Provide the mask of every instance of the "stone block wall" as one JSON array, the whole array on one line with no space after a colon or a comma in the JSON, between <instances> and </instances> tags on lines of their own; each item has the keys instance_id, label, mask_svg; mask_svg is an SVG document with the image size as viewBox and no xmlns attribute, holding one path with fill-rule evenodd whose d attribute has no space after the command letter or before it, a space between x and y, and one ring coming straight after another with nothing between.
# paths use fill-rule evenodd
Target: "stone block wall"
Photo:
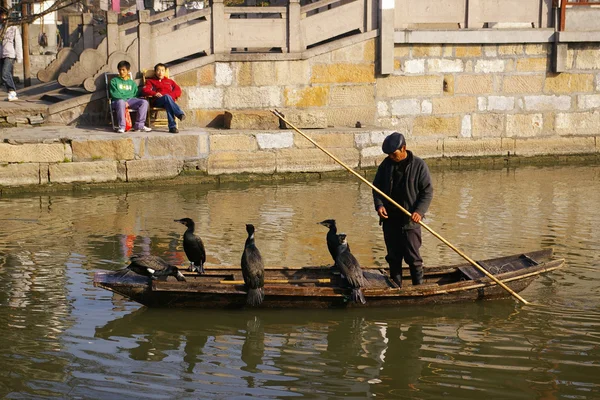
<instances>
[{"instance_id":1,"label":"stone block wall","mask_svg":"<svg viewBox=\"0 0 600 400\"><path fill-rule=\"evenodd\" d=\"M600 48L595 44L570 44L568 49L567 72L551 73L552 44L415 45L397 44L394 50L394 71L391 75L377 76L375 61L376 37L302 60L235 62L217 62L174 77L183 88L182 106L192 114L188 125L205 126L220 126L224 111L237 112L276 108L287 114L317 120L328 127L354 127L358 120L364 126L399 130L411 137L450 138L509 138L584 135L600 134Z\"/></svg>"}]
</instances>

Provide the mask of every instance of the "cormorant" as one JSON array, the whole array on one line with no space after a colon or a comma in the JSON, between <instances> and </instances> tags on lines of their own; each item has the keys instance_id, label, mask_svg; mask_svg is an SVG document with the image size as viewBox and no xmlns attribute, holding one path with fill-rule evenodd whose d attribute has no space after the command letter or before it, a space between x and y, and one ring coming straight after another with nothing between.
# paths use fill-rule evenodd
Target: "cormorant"
<instances>
[{"instance_id":1,"label":"cormorant","mask_svg":"<svg viewBox=\"0 0 600 400\"><path fill-rule=\"evenodd\" d=\"M174 220L174 222L179 222L187 227L183 237L183 245L184 251L190 263L189 271L193 272L195 271L202 275L205 271L203 266L206 260L206 255L204 246L201 238L194 233L195 223L191 218L182 218L184 219Z\"/></svg>"},{"instance_id":2,"label":"cormorant","mask_svg":"<svg viewBox=\"0 0 600 400\"><path fill-rule=\"evenodd\" d=\"M337 232L336 221L333 219L327 219L318 223L319 224L329 228L329 231L327 232L326 239L328 249L333 259L335 266L335 263L338 251L339 241L337 236Z\"/></svg>"},{"instance_id":3,"label":"cormorant","mask_svg":"<svg viewBox=\"0 0 600 400\"><path fill-rule=\"evenodd\" d=\"M179 281L186 281L185 277L179 271L177 267L169 264L159 256L135 254L130 257L131 264L123 270L123 272L132 271L140 275L146 276L152 279L165 278L169 276L174 276Z\"/></svg>"},{"instance_id":4,"label":"cormorant","mask_svg":"<svg viewBox=\"0 0 600 400\"><path fill-rule=\"evenodd\" d=\"M346 234L337 234L339 246L338 247L338 254L336 258L336 266L338 266L352 289L351 297L354 302L365 304L366 300L362 292L361 288L365 286L365 281L362 270L358 261L351 253L346 238Z\"/></svg>"},{"instance_id":5,"label":"cormorant","mask_svg":"<svg viewBox=\"0 0 600 400\"><path fill-rule=\"evenodd\" d=\"M241 260L242 275L248 291L247 298L247 304L254 306L260 305L264 298L264 266L261 254L255 244L254 235L255 229L252 224L246 224L246 230L248 234Z\"/></svg>"}]
</instances>

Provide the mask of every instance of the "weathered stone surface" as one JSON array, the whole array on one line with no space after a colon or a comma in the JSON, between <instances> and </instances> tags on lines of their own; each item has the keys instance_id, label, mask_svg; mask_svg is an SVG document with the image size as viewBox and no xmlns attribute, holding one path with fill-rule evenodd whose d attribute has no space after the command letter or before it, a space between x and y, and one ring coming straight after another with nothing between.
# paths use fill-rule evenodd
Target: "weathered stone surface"
<instances>
[{"instance_id":1,"label":"weathered stone surface","mask_svg":"<svg viewBox=\"0 0 600 400\"><path fill-rule=\"evenodd\" d=\"M17 186L39 184L40 182L40 163L24 163L22 164L0 164L0 186Z\"/></svg>"},{"instance_id":2,"label":"weathered stone surface","mask_svg":"<svg viewBox=\"0 0 600 400\"><path fill-rule=\"evenodd\" d=\"M143 154L139 154L143 158L162 158L177 159L198 158L207 154L206 143L206 134L194 134L190 135L182 134L170 136L150 136L146 138Z\"/></svg>"},{"instance_id":3,"label":"weathered stone surface","mask_svg":"<svg viewBox=\"0 0 600 400\"><path fill-rule=\"evenodd\" d=\"M297 88L293 87L284 89L285 106L294 107L321 107L327 105L329 94L329 86L306 86L308 87Z\"/></svg>"},{"instance_id":4,"label":"weathered stone surface","mask_svg":"<svg viewBox=\"0 0 600 400\"><path fill-rule=\"evenodd\" d=\"M215 85L220 86L229 86L232 84L234 76L234 72L231 64L227 63L217 62L215 65Z\"/></svg>"},{"instance_id":5,"label":"weathered stone surface","mask_svg":"<svg viewBox=\"0 0 600 400\"><path fill-rule=\"evenodd\" d=\"M331 132L323 133L303 132L307 135L321 146L327 149L336 148L354 148L355 139L353 133L339 133ZM294 143L297 148L314 148L315 146L308 140L299 134L295 133L294 136Z\"/></svg>"},{"instance_id":6,"label":"weathered stone surface","mask_svg":"<svg viewBox=\"0 0 600 400\"><path fill-rule=\"evenodd\" d=\"M515 97L497 96L489 96L487 97L478 97L478 107L480 111L506 111L514 109L515 103Z\"/></svg>"},{"instance_id":7,"label":"weathered stone surface","mask_svg":"<svg viewBox=\"0 0 600 400\"><path fill-rule=\"evenodd\" d=\"M433 110L433 103L429 100L423 100L421 103L421 113L424 114L432 114Z\"/></svg>"},{"instance_id":8,"label":"weathered stone surface","mask_svg":"<svg viewBox=\"0 0 600 400\"><path fill-rule=\"evenodd\" d=\"M277 79L276 83L279 85L305 85L310 83L310 66L307 60L299 60L297 61L286 61L276 62L275 66Z\"/></svg>"},{"instance_id":9,"label":"weathered stone surface","mask_svg":"<svg viewBox=\"0 0 600 400\"><path fill-rule=\"evenodd\" d=\"M502 140L498 138L466 139L450 138L445 138L443 142L443 157L468 156L487 156L504 154L504 151L502 147Z\"/></svg>"},{"instance_id":10,"label":"weathered stone surface","mask_svg":"<svg viewBox=\"0 0 600 400\"><path fill-rule=\"evenodd\" d=\"M294 146L294 134L290 131L284 131L286 132L270 133L260 133L256 134L256 138L258 145L259 149L273 149L288 148Z\"/></svg>"},{"instance_id":11,"label":"weathered stone surface","mask_svg":"<svg viewBox=\"0 0 600 400\"><path fill-rule=\"evenodd\" d=\"M230 129L243 130L247 129L252 130L256 129L260 130L269 129L279 129L279 119L272 113L268 111L249 111L241 110L239 111L225 112L224 119L224 127Z\"/></svg>"},{"instance_id":12,"label":"weathered stone surface","mask_svg":"<svg viewBox=\"0 0 600 400\"><path fill-rule=\"evenodd\" d=\"M472 137L472 120L471 115L464 115L462 120L461 123L461 131L460 136L463 137Z\"/></svg>"},{"instance_id":13,"label":"weathered stone surface","mask_svg":"<svg viewBox=\"0 0 600 400\"><path fill-rule=\"evenodd\" d=\"M253 63L249 62L241 62L235 64L236 74L236 86L248 86L252 85L253 81L253 72L252 74L253 67Z\"/></svg>"},{"instance_id":14,"label":"weathered stone surface","mask_svg":"<svg viewBox=\"0 0 600 400\"><path fill-rule=\"evenodd\" d=\"M438 75L428 75L424 76L393 76L377 79L377 94L378 98L390 98L407 96L412 97L417 93L421 96L440 95L443 90L443 78Z\"/></svg>"},{"instance_id":15,"label":"weathered stone surface","mask_svg":"<svg viewBox=\"0 0 600 400\"><path fill-rule=\"evenodd\" d=\"M461 125L461 117L459 116L448 117L430 116L419 116L415 118L413 126L413 136L420 136L441 135L450 136L459 136Z\"/></svg>"},{"instance_id":16,"label":"weathered stone surface","mask_svg":"<svg viewBox=\"0 0 600 400\"><path fill-rule=\"evenodd\" d=\"M411 151L416 155L423 158L443 157L443 144L446 139L428 138L418 138L409 137L407 140L407 148Z\"/></svg>"},{"instance_id":17,"label":"weathered stone surface","mask_svg":"<svg viewBox=\"0 0 600 400\"><path fill-rule=\"evenodd\" d=\"M600 53L597 47L594 46L593 48L581 49L576 51L577 55L575 61L575 69L600 69Z\"/></svg>"},{"instance_id":18,"label":"weathered stone surface","mask_svg":"<svg viewBox=\"0 0 600 400\"><path fill-rule=\"evenodd\" d=\"M224 101L224 91L222 88L202 87L191 87L187 89L188 103L190 109L222 109Z\"/></svg>"},{"instance_id":19,"label":"weathered stone surface","mask_svg":"<svg viewBox=\"0 0 600 400\"><path fill-rule=\"evenodd\" d=\"M376 39L371 39L369 40L362 43L364 43L363 50L363 57L362 61L367 62L374 62L376 59L377 50L376 45Z\"/></svg>"},{"instance_id":20,"label":"weathered stone surface","mask_svg":"<svg viewBox=\"0 0 600 400\"><path fill-rule=\"evenodd\" d=\"M393 133L395 130L375 130L377 131L363 132L359 132L354 135L355 146L359 148L366 148L374 146L378 146L381 150L381 146L386 136Z\"/></svg>"},{"instance_id":21,"label":"weathered stone surface","mask_svg":"<svg viewBox=\"0 0 600 400\"><path fill-rule=\"evenodd\" d=\"M427 57L438 57L442 56L442 45L412 45L412 58Z\"/></svg>"},{"instance_id":22,"label":"weathered stone surface","mask_svg":"<svg viewBox=\"0 0 600 400\"><path fill-rule=\"evenodd\" d=\"M493 84L493 77L490 75L458 75L455 80L455 93L460 94L483 94L492 93L494 89Z\"/></svg>"},{"instance_id":23,"label":"weathered stone surface","mask_svg":"<svg viewBox=\"0 0 600 400\"><path fill-rule=\"evenodd\" d=\"M370 64L331 64L327 65L320 64L312 66L311 83L360 83L375 82L375 78L374 65Z\"/></svg>"},{"instance_id":24,"label":"weathered stone surface","mask_svg":"<svg viewBox=\"0 0 600 400\"><path fill-rule=\"evenodd\" d=\"M427 62L429 72L438 73L443 73L464 72L464 65L463 61L459 59L455 60L441 59L428 59Z\"/></svg>"},{"instance_id":25,"label":"weathered stone surface","mask_svg":"<svg viewBox=\"0 0 600 400\"><path fill-rule=\"evenodd\" d=\"M558 110L565 111L571 109L571 96L566 96L543 95L539 96L524 96L525 105L525 109L529 111L549 111Z\"/></svg>"},{"instance_id":26,"label":"weathered stone surface","mask_svg":"<svg viewBox=\"0 0 600 400\"><path fill-rule=\"evenodd\" d=\"M498 47L498 54L502 56L511 55L519 55L523 54L523 45L521 44L500 44Z\"/></svg>"},{"instance_id":27,"label":"weathered stone surface","mask_svg":"<svg viewBox=\"0 0 600 400\"><path fill-rule=\"evenodd\" d=\"M239 134L229 134L225 135L210 135L210 149L211 153L214 152L224 151L228 152L237 151L253 151L257 149L257 142L254 136Z\"/></svg>"},{"instance_id":28,"label":"weathered stone surface","mask_svg":"<svg viewBox=\"0 0 600 400\"><path fill-rule=\"evenodd\" d=\"M455 79L454 78L455 74L446 74L445 76L444 74L443 87L443 92L445 96L454 96L454 88L455 84L454 83Z\"/></svg>"},{"instance_id":29,"label":"weathered stone surface","mask_svg":"<svg viewBox=\"0 0 600 400\"><path fill-rule=\"evenodd\" d=\"M351 107L339 108L329 107L324 110L326 115L328 126L339 127L355 127L356 122L360 121L363 126L370 126L374 125L374 121L376 110L374 106L372 107Z\"/></svg>"},{"instance_id":30,"label":"weathered stone surface","mask_svg":"<svg viewBox=\"0 0 600 400\"><path fill-rule=\"evenodd\" d=\"M594 92L594 74L577 74L563 73L552 76L548 76L545 81L545 85L544 92L549 93L563 94L579 92Z\"/></svg>"},{"instance_id":31,"label":"weathered stone surface","mask_svg":"<svg viewBox=\"0 0 600 400\"><path fill-rule=\"evenodd\" d=\"M363 61L364 56L364 52L365 42L361 42L352 45L337 49L332 52L332 60L335 62L356 62Z\"/></svg>"},{"instance_id":32,"label":"weathered stone surface","mask_svg":"<svg viewBox=\"0 0 600 400\"><path fill-rule=\"evenodd\" d=\"M212 62L211 64L201 67L198 71L198 82L200 86L212 85L215 84L215 66Z\"/></svg>"},{"instance_id":33,"label":"weathered stone surface","mask_svg":"<svg viewBox=\"0 0 600 400\"><path fill-rule=\"evenodd\" d=\"M41 143L15 145L6 143L0 143L0 163L9 163L22 162L26 163L33 162L62 162L66 160L71 161L72 154L70 146L60 143L43 144Z\"/></svg>"},{"instance_id":34,"label":"weathered stone surface","mask_svg":"<svg viewBox=\"0 0 600 400\"><path fill-rule=\"evenodd\" d=\"M92 182L107 182L116 181L118 177L117 166L118 162L114 161L97 161L93 162L77 162L49 164L49 176L50 182L55 183Z\"/></svg>"},{"instance_id":35,"label":"weathered stone surface","mask_svg":"<svg viewBox=\"0 0 600 400\"><path fill-rule=\"evenodd\" d=\"M482 49L480 45L465 45L463 46L456 46L455 51L456 58L457 57L461 58L474 57L480 57L482 54Z\"/></svg>"},{"instance_id":36,"label":"weathered stone surface","mask_svg":"<svg viewBox=\"0 0 600 400\"><path fill-rule=\"evenodd\" d=\"M580 109L586 110L589 109L600 108L600 94L595 94L591 95L581 95L577 97L577 102L579 110Z\"/></svg>"},{"instance_id":37,"label":"weathered stone surface","mask_svg":"<svg viewBox=\"0 0 600 400\"><path fill-rule=\"evenodd\" d=\"M525 48L525 53L528 55L546 55L548 46L547 44L526 44L524 50Z\"/></svg>"},{"instance_id":38,"label":"weathered stone surface","mask_svg":"<svg viewBox=\"0 0 600 400\"><path fill-rule=\"evenodd\" d=\"M505 126L505 114L499 114L488 113L484 114L474 114L472 124L472 137L498 137L503 135Z\"/></svg>"},{"instance_id":39,"label":"weathered stone surface","mask_svg":"<svg viewBox=\"0 0 600 400\"><path fill-rule=\"evenodd\" d=\"M261 87L231 87L226 90L224 98L224 104L225 108L256 108L277 107L281 105L282 101L281 91L279 87L271 86L263 86Z\"/></svg>"},{"instance_id":40,"label":"weathered stone surface","mask_svg":"<svg viewBox=\"0 0 600 400\"><path fill-rule=\"evenodd\" d=\"M474 70L477 73L484 73L503 72L505 69L505 61L496 59L497 60L477 60Z\"/></svg>"},{"instance_id":41,"label":"weathered stone surface","mask_svg":"<svg viewBox=\"0 0 600 400\"><path fill-rule=\"evenodd\" d=\"M73 161L77 162L82 161L111 160L126 160L133 159L135 155L133 140L129 138L120 138L122 139L106 140L73 140L71 143L73 157Z\"/></svg>"},{"instance_id":42,"label":"weathered stone surface","mask_svg":"<svg viewBox=\"0 0 600 400\"><path fill-rule=\"evenodd\" d=\"M330 91L330 105L335 106L358 105L372 105L375 97L375 87L372 85L352 85L348 86L333 86Z\"/></svg>"},{"instance_id":43,"label":"weathered stone surface","mask_svg":"<svg viewBox=\"0 0 600 400\"><path fill-rule=\"evenodd\" d=\"M416 115L421 113L421 104L420 100L416 99L400 99L391 101L391 115L397 116L408 115Z\"/></svg>"},{"instance_id":44,"label":"weathered stone surface","mask_svg":"<svg viewBox=\"0 0 600 400\"><path fill-rule=\"evenodd\" d=\"M394 48L394 57L399 58L404 57L408 57L410 53L410 47L412 46L408 45L396 44Z\"/></svg>"},{"instance_id":45,"label":"weathered stone surface","mask_svg":"<svg viewBox=\"0 0 600 400\"><path fill-rule=\"evenodd\" d=\"M277 79L277 75L276 71L275 62L268 61L266 62L254 62L253 65L252 72L254 85L259 86L272 86Z\"/></svg>"},{"instance_id":46,"label":"weathered stone surface","mask_svg":"<svg viewBox=\"0 0 600 400\"><path fill-rule=\"evenodd\" d=\"M515 155L528 156L551 154L574 154L593 153L597 152L595 145L595 137L546 137L544 138L519 138L515 139Z\"/></svg>"},{"instance_id":47,"label":"weathered stone surface","mask_svg":"<svg viewBox=\"0 0 600 400\"><path fill-rule=\"evenodd\" d=\"M177 82L178 85L183 87L192 86L194 87L199 85L198 70L194 69L177 75L172 78Z\"/></svg>"},{"instance_id":48,"label":"weathered stone surface","mask_svg":"<svg viewBox=\"0 0 600 400\"><path fill-rule=\"evenodd\" d=\"M458 96L454 97L434 98L432 99L433 109L433 114L443 114L464 113L469 112L476 111L477 107L476 97Z\"/></svg>"},{"instance_id":49,"label":"weathered stone surface","mask_svg":"<svg viewBox=\"0 0 600 400\"><path fill-rule=\"evenodd\" d=\"M286 172L323 172L341 169L343 168L320 150L316 148L307 148L305 149L285 149L278 151L276 156L277 164L277 172L285 173ZM359 162L359 153L357 149L352 148L350 149L331 149L331 153L351 168L357 167Z\"/></svg>"},{"instance_id":50,"label":"weathered stone surface","mask_svg":"<svg viewBox=\"0 0 600 400\"><path fill-rule=\"evenodd\" d=\"M271 174L275 172L276 166L276 157L274 152L268 151L247 152L239 151L233 152L212 153L208 158L207 171L209 175L214 175L240 173L260 173Z\"/></svg>"},{"instance_id":51,"label":"weathered stone surface","mask_svg":"<svg viewBox=\"0 0 600 400\"><path fill-rule=\"evenodd\" d=\"M215 110L194 110L193 113L187 113L188 117L190 120L190 125L194 126L205 127L224 127L224 115L221 111Z\"/></svg>"},{"instance_id":52,"label":"weathered stone surface","mask_svg":"<svg viewBox=\"0 0 600 400\"><path fill-rule=\"evenodd\" d=\"M482 45L483 51L486 57L497 57L498 53L498 45L494 44L492 45Z\"/></svg>"},{"instance_id":53,"label":"weathered stone surface","mask_svg":"<svg viewBox=\"0 0 600 400\"><path fill-rule=\"evenodd\" d=\"M390 108L387 102L385 101L378 101L377 104L377 116L380 117L388 117L391 115L390 112Z\"/></svg>"},{"instance_id":54,"label":"weathered stone surface","mask_svg":"<svg viewBox=\"0 0 600 400\"><path fill-rule=\"evenodd\" d=\"M157 159L147 159L143 160L131 160L126 162L127 170L127 180L131 181L148 180L172 178L178 176L183 169L183 160Z\"/></svg>"},{"instance_id":55,"label":"weathered stone surface","mask_svg":"<svg viewBox=\"0 0 600 400\"><path fill-rule=\"evenodd\" d=\"M600 134L600 112L596 111L594 112L564 113L559 113L556 115L555 132L561 135L595 135Z\"/></svg>"},{"instance_id":56,"label":"weathered stone surface","mask_svg":"<svg viewBox=\"0 0 600 400\"><path fill-rule=\"evenodd\" d=\"M423 59L415 59L411 60L407 60L404 62L404 66L403 71L408 74L423 74L425 71L425 60Z\"/></svg>"},{"instance_id":57,"label":"weathered stone surface","mask_svg":"<svg viewBox=\"0 0 600 400\"><path fill-rule=\"evenodd\" d=\"M503 82L502 91L506 93L541 93L544 83L544 77L540 75L513 75L511 76L505 76Z\"/></svg>"},{"instance_id":58,"label":"weathered stone surface","mask_svg":"<svg viewBox=\"0 0 600 400\"><path fill-rule=\"evenodd\" d=\"M377 126L383 128L392 129L403 132L411 132L413 124L413 117L399 117L393 116L389 118L377 118Z\"/></svg>"},{"instance_id":59,"label":"weathered stone surface","mask_svg":"<svg viewBox=\"0 0 600 400\"><path fill-rule=\"evenodd\" d=\"M359 164L361 168L374 167L378 166L387 156L386 154L382 153L381 146L373 146L369 147L366 147L360 150L360 157Z\"/></svg>"},{"instance_id":60,"label":"weathered stone surface","mask_svg":"<svg viewBox=\"0 0 600 400\"><path fill-rule=\"evenodd\" d=\"M521 58L517 60L516 70L520 72L539 72L546 71L548 67L548 59L545 57L538 57L534 58Z\"/></svg>"},{"instance_id":61,"label":"weathered stone surface","mask_svg":"<svg viewBox=\"0 0 600 400\"><path fill-rule=\"evenodd\" d=\"M327 117L323 110L309 110L311 111L296 110L290 109L292 110L282 110L286 120L288 121L296 127L302 129L316 129L327 128L328 124Z\"/></svg>"},{"instance_id":62,"label":"weathered stone surface","mask_svg":"<svg viewBox=\"0 0 600 400\"><path fill-rule=\"evenodd\" d=\"M506 119L506 137L532 137L542 133L543 123L543 118L542 114L507 114Z\"/></svg>"}]
</instances>

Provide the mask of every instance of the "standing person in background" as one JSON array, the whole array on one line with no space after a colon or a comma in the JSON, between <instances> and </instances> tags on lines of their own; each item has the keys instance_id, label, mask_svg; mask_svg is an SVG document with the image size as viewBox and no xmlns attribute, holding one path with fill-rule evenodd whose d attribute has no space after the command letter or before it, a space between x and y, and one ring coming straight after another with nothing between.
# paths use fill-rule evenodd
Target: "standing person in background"
<instances>
[{"instance_id":1,"label":"standing person in background","mask_svg":"<svg viewBox=\"0 0 600 400\"><path fill-rule=\"evenodd\" d=\"M159 63L154 67L155 77L147 79L142 91L143 95L152 98L154 106L164 108L167 114L169 133L179 133L175 119L185 120L185 114L175 102L181 95L181 89L173 80L166 77L166 64Z\"/></svg>"},{"instance_id":2,"label":"standing person in background","mask_svg":"<svg viewBox=\"0 0 600 400\"><path fill-rule=\"evenodd\" d=\"M136 120L132 128L136 131L149 132L153 129L145 126L145 122L148 109L148 101L137 97L139 90L137 84L130 76L130 62L123 60L118 63L117 67L119 75L111 79L109 91L111 99L111 107L116 113L118 126L117 133L125 133L125 114L128 108L137 111Z\"/></svg>"},{"instance_id":3,"label":"standing person in background","mask_svg":"<svg viewBox=\"0 0 600 400\"><path fill-rule=\"evenodd\" d=\"M407 215L373 190L374 205L383 226L384 239L388 253L386 259L390 268L390 277L398 286L402 287L402 263L403 259L408 264L413 285L420 285L423 281L423 264L419 250L422 242L421 237L421 228L419 223L426 213L433 198L433 188L429 171L425 162L406 149L405 137L397 131L386 137L382 145L382 151L388 155L379 166L373 184L412 215Z\"/></svg>"},{"instance_id":4,"label":"standing person in background","mask_svg":"<svg viewBox=\"0 0 600 400\"><path fill-rule=\"evenodd\" d=\"M5 7L0 7L0 33L4 30L4 34L0 48L0 57L1 83L4 83L8 92L8 101L14 101L18 100L15 83L13 77L14 62L21 63L23 60L23 54L21 33L18 26L13 25L5 28L4 25L7 24L8 11Z\"/></svg>"}]
</instances>

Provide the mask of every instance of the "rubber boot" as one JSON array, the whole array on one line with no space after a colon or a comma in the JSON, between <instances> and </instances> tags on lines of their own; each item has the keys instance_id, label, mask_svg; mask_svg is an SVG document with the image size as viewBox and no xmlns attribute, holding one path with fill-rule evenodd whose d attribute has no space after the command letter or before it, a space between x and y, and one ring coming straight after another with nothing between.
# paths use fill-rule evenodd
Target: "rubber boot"
<instances>
[{"instance_id":1,"label":"rubber boot","mask_svg":"<svg viewBox=\"0 0 600 400\"><path fill-rule=\"evenodd\" d=\"M400 266L391 266L390 264L390 277L391 279L398 287L402 287L402 267Z\"/></svg>"},{"instance_id":2,"label":"rubber boot","mask_svg":"<svg viewBox=\"0 0 600 400\"><path fill-rule=\"evenodd\" d=\"M422 265L410 265L409 267L413 285L419 285L423 283L423 278L424 274Z\"/></svg>"}]
</instances>

